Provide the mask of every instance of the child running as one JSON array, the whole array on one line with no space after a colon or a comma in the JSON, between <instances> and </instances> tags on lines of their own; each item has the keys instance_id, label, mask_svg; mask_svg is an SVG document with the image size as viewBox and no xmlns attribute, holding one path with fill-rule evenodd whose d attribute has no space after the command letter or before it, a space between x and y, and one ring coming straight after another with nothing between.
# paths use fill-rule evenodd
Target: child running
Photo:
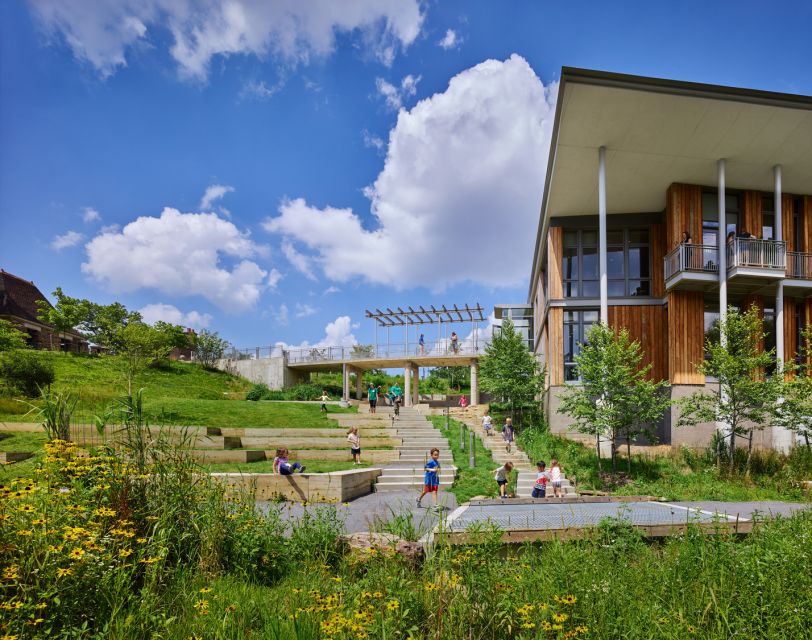
<instances>
[{"instance_id":1,"label":"child running","mask_svg":"<svg viewBox=\"0 0 812 640\"><path fill-rule=\"evenodd\" d=\"M506 452L511 454L512 448L512 444L514 440L514 431L511 418L506 418L505 423L502 430L502 436L506 446Z\"/></svg>"},{"instance_id":2,"label":"child running","mask_svg":"<svg viewBox=\"0 0 812 640\"><path fill-rule=\"evenodd\" d=\"M550 478L550 474L546 470L546 465L544 461L539 461L536 463L537 467L537 475L534 487L533 487L531 495L532 498L546 498L546 486Z\"/></svg>"},{"instance_id":3,"label":"child running","mask_svg":"<svg viewBox=\"0 0 812 640\"><path fill-rule=\"evenodd\" d=\"M509 479L509 475L513 468L513 464L510 462L506 462L503 466L499 467L495 472L494 478L497 483L500 496L501 499L507 499L506 489Z\"/></svg>"},{"instance_id":4,"label":"child running","mask_svg":"<svg viewBox=\"0 0 812 640\"><path fill-rule=\"evenodd\" d=\"M487 412L482 419L483 428L487 437L492 436L493 430L493 425L491 416Z\"/></svg>"},{"instance_id":5,"label":"child running","mask_svg":"<svg viewBox=\"0 0 812 640\"><path fill-rule=\"evenodd\" d=\"M325 413L327 412L327 408L326 403L331 400L329 396L326 391L327 390L323 390L322 395L320 398L322 404L321 405L321 412Z\"/></svg>"},{"instance_id":6,"label":"child running","mask_svg":"<svg viewBox=\"0 0 812 640\"><path fill-rule=\"evenodd\" d=\"M551 462L550 474L554 492L554 497L563 497L562 486L562 469L559 463L555 458Z\"/></svg>"},{"instance_id":7,"label":"child running","mask_svg":"<svg viewBox=\"0 0 812 640\"><path fill-rule=\"evenodd\" d=\"M304 473L306 467L297 462L291 464L289 461L289 451L285 448L279 448L276 452L276 456L273 462L273 473L279 475L292 475L296 470L300 473Z\"/></svg>"},{"instance_id":8,"label":"child running","mask_svg":"<svg viewBox=\"0 0 812 640\"><path fill-rule=\"evenodd\" d=\"M439 480L441 468L439 461L439 457L440 453L438 448L432 448L430 452L432 458L426 462L424 469L425 473L424 482L424 486L421 494L417 499L417 508L422 507L421 500L428 493L433 493L434 508L438 509L438 498Z\"/></svg>"},{"instance_id":9,"label":"child running","mask_svg":"<svg viewBox=\"0 0 812 640\"><path fill-rule=\"evenodd\" d=\"M360 465L361 461L360 457L361 453L360 436L358 432L358 427L353 427L349 428L347 439L351 446L351 452L355 465Z\"/></svg>"}]
</instances>

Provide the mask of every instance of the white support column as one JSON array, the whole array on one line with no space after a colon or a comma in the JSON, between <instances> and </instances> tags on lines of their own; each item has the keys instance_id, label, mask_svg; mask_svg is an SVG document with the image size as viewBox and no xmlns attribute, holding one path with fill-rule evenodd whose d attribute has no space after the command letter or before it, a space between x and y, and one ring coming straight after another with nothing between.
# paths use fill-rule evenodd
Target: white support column
<instances>
[{"instance_id":1,"label":"white support column","mask_svg":"<svg viewBox=\"0 0 812 640\"><path fill-rule=\"evenodd\" d=\"M779 368L783 368L785 343L784 326L784 282L782 278L777 284L775 316L776 346L776 358ZM775 215L774 236L775 241L783 241L782 206L782 166L777 164L774 168L774 211ZM776 450L788 453L794 442L794 433L783 427L772 427L772 447ZM784 401L780 397L779 402Z\"/></svg>"},{"instance_id":2,"label":"white support column","mask_svg":"<svg viewBox=\"0 0 812 640\"><path fill-rule=\"evenodd\" d=\"M607 223L605 162L606 148L602 145L599 149L599 171L598 180L599 218L599 267L600 301L600 321L605 324L608 324L608 286L607 263Z\"/></svg>"},{"instance_id":3,"label":"white support column","mask_svg":"<svg viewBox=\"0 0 812 640\"><path fill-rule=\"evenodd\" d=\"M404 406L408 407L412 406L411 382L412 364L407 362L404 368Z\"/></svg>"},{"instance_id":4,"label":"white support column","mask_svg":"<svg viewBox=\"0 0 812 640\"><path fill-rule=\"evenodd\" d=\"M342 398L340 404L340 406L345 408L349 406L350 384L350 366L345 363L342 366Z\"/></svg>"},{"instance_id":5,"label":"white support column","mask_svg":"<svg viewBox=\"0 0 812 640\"><path fill-rule=\"evenodd\" d=\"M776 358L779 365L783 365L784 359L784 325L783 318L784 312L783 287L784 283L782 278L777 284L776 304L775 313L776 349ZM774 240L779 241L783 241L782 210L782 166L777 164L774 168L774 211L775 215L774 234Z\"/></svg>"},{"instance_id":6,"label":"white support column","mask_svg":"<svg viewBox=\"0 0 812 640\"><path fill-rule=\"evenodd\" d=\"M414 365L413 370L413 398L412 405L415 406L419 403L419 366Z\"/></svg>"},{"instance_id":7,"label":"white support column","mask_svg":"<svg viewBox=\"0 0 812 640\"><path fill-rule=\"evenodd\" d=\"M359 403L363 400L363 372L361 369L355 368L356 380L356 397Z\"/></svg>"},{"instance_id":8,"label":"white support column","mask_svg":"<svg viewBox=\"0 0 812 640\"><path fill-rule=\"evenodd\" d=\"M719 303L720 325L723 325L726 319L728 303L727 298L727 264L726 197L725 193L726 173L726 163L725 159L718 159L717 164L718 190L718 222L719 226L718 237L719 254L718 258L719 270ZM726 338L723 332L720 337L723 347L726 343Z\"/></svg>"},{"instance_id":9,"label":"white support column","mask_svg":"<svg viewBox=\"0 0 812 640\"><path fill-rule=\"evenodd\" d=\"M470 381L471 387L470 402L471 406L475 406L479 404L479 393L478 378L479 366L477 361L473 361L470 366Z\"/></svg>"}]
</instances>

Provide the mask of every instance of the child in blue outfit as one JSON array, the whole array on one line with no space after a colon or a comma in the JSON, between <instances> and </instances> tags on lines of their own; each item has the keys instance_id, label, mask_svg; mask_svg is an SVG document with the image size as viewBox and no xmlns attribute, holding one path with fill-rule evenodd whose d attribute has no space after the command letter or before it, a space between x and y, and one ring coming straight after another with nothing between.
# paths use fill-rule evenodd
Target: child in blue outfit
<instances>
[{"instance_id":1,"label":"child in blue outfit","mask_svg":"<svg viewBox=\"0 0 812 640\"><path fill-rule=\"evenodd\" d=\"M421 499L428 493L432 493L434 500L434 507L438 508L438 500L439 478L441 467L439 460L439 448L431 448L431 458L426 464L424 468L425 473L423 490L421 494L417 499L417 506L422 508Z\"/></svg>"}]
</instances>

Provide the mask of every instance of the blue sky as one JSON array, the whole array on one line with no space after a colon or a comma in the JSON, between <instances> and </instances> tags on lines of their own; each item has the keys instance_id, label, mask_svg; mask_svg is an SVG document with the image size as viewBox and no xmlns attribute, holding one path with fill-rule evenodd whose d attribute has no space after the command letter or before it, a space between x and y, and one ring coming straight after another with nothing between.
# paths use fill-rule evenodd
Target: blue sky
<instances>
[{"instance_id":1,"label":"blue sky","mask_svg":"<svg viewBox=\"0 0 812 640\"><path fill-rule=\"evenodd\" d=\"M553 114L556 82L563 65L812 95L811 4L746 2L435 2L360 0L353 2L239 2L40 0L0 3L0 268L35 281L45 293L60 285L68 294L104 302L118 300L148 316L215 330L238 346L371 341L374 329L363 317L364 308L426 304L521 302L525 300Z\"/></svg>"}]
</instances>

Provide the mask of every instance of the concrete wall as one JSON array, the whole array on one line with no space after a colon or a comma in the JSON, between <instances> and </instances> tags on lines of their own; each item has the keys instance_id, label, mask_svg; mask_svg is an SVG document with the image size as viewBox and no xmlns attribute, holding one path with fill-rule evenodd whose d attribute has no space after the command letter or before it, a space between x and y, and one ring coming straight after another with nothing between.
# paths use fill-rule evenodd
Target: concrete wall
<instances>
[{"instance_id":1,"label":"concrete wall","mask_svg":"<svg viewBox=\"0 0 812 640\"><path fill-rule=\"evenodd\" d=\"M305 377L301 373L286 366L285 360L282 356L260 359L235 359L225 358L217 361L217 368L243 377L255 383L265 383L270 389L277 390L291 387L301 381Z\"/></svg>"},{"instance_id":2,"label":"concrete wall","mask_svg":"<svg viewBox=\"0 0 812 640\"><path fill-rule=\"evenodd\" d=\"M212 474L213 478L220 480L231 486L246 490L256 489L256 500L273 500L281 496L290 501L327 502L344 502L371 493L377 478L381 473L381 469L365 469L335 472L323 474L298 474L290 476L278 476L271 474Z\"/></svg>"}]
</instances>

